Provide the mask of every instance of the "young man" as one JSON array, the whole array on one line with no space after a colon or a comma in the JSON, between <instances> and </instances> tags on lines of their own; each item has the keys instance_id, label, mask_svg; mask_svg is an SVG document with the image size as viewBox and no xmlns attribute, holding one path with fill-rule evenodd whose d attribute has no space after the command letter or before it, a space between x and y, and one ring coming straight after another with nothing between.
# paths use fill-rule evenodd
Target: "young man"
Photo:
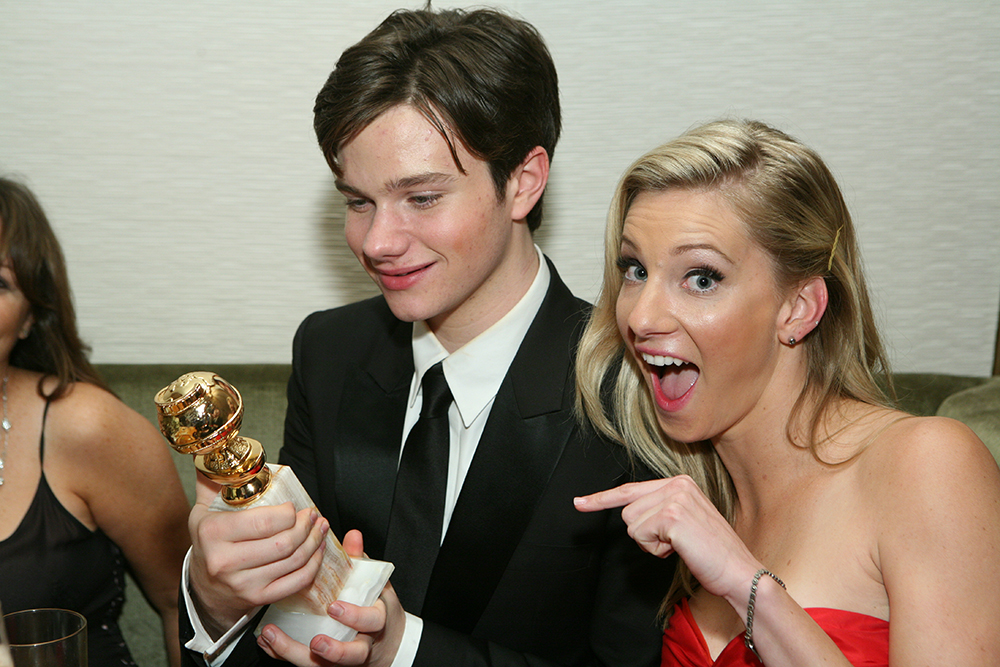
<instances>
[{"instance_id":1,"label":"young man","mask_svg":"<svg viewBox=\"0 0 1000 667\"><path fill-rule=\"evenodd\" d=\"M356 640L344 644L319 635L306 647L268 625L258 642L267 654L300 664L457 665L554 664L658 665L661 634L656 624L657 595L669 574L664 563L638 551L616 513L585 514L574 511L573 497L612 487L631 475L618 448L580 427L575 419L572 356L588 306L573 296L532 242L560 124L556 71L543 41L531 25L494 11L399 11L345 53L316 100L315 125L321 147L347 200L346 235L349 244L383 296L310 316L296 334L282 462L292 466L324 518L281 506L219 516L205 511L211 490L205 483L191 520L194 545L189 563L190 600L210 636L188 644L193 651L215 652L212 641L254 609L304 587L316 572L326 520L351 553L395 562L391 584L372 608L335 603L330 614L361 632ZM447 383L445 452L430 457L440 470L441 509L419 504L436 483L425 477L407 492L409 433L422 431L421 407L440 368ZM225 657L226 664L247 664L268 659L248 632ZM412 526L434 536L429 555L408 551Z\"/></svg>"}]
</instances>

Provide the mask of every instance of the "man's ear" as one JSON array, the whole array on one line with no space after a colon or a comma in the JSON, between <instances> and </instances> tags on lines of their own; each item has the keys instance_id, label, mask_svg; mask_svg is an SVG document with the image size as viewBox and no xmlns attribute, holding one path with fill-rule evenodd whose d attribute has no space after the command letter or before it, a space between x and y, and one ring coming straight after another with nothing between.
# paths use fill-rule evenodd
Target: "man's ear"
<instances>
[{"instance_id":1,"label":"man's ear","mask_svg":"<svg viewBox=\"0 0 1000 667\"><path fill-rule=\"evenodd\" d=\"M528 154L512 175L508 187L508 193L513 195L513 199L511 216L513 220L523 220L533 208L543 193L547 183L549 171L549 157L546 150L540 146L536 146Z\"/></svg>"},{"instance_id":2,"label":"man's ear","mask_svg":"<svg viewBox=\"0 0 1000 667\"><path fill-rule=\"evenodd\" d=\"M781 342L793 346L800 341L817 326L822 318L828 304L828 293L825 279L817 276L807 280L791 291L779 316L778 329L778 335Z\"/></svg>"}]
</instances>

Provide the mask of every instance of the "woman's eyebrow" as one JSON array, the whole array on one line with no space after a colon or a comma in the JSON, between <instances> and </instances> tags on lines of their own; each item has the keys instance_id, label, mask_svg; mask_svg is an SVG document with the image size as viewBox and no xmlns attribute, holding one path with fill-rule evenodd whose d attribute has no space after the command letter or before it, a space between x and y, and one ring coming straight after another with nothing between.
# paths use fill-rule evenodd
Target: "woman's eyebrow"
<instances>
[{"instance_id":1,"label":"woman's eyebrow","mask_svg":"<svg viewBox=\"0 0 1000 667\"><path fill-rule=\"evenodd\" d=\"M730 264L735 264L735 262L724 252L715 245L708 243L693 243L689 244L683 244L672 249L671 254L677 256L691 251L706 250L719 255Z\"/></svg>"}]
</instances>

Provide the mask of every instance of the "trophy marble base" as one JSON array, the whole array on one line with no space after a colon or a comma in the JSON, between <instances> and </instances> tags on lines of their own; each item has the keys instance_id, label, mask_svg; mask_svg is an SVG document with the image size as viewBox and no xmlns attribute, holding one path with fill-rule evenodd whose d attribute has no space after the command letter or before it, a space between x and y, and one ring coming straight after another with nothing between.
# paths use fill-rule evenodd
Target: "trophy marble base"
<instances>
[{"instance_id":1,"label":"trophy marble base","mask_svg":"<svg viewBox=\"0 0 1000 667\"><path fill-rule=\"evenodd\" d=\"M322 634L340 641L351 641L357 634L356 630L344 625L325 614L321 615L291 611L283 608L280 602L270 606L262 618L255 631L258 636L262 628L269 623L275 624L294 640L307 645L317 635ZM341 592L337 599L361 606L369 606L374 604L388 580L393 568L391 563L360 558L352 560L353 567Z\"/></svg>"},{"instance_id":2,"label":"trophy marble base","mask_svg":"<svg viewBox=\"0 0 1000 667\"><path fill-rule=\"evenodd\" d=\"M322 565L311 587L271 605L258 626L257 632L268 623L273 623L295 640L308 645L312 638L320 633L342 641L351 641L357 632L329 617L326 610L333 601L340 600L364 606L372 605L380 594L394 568L391 563L361 558L354 559L347 555L342 546L333 534L328 532ZM209 509L221 511L237 511L251 507L279 505L291 501L296 510L316 507L289 467L275 464L266 464L272 475L268 488L250 503L237 507L228 505L218 495Z\"/></svg>"}]
</instances>

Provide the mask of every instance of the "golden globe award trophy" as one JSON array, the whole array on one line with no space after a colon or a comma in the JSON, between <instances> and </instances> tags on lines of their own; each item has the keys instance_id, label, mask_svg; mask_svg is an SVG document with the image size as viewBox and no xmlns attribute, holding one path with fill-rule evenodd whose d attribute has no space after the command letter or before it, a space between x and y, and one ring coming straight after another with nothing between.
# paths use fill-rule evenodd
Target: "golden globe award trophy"
<instances>
[{"instance_id":1,"label":"golden globe award trophy","mask_svg":"<svg viewBox=\"0 0 1000 667\"><path fill-rule=\"evenodd\" d=\"M196 470L223 487L209 509L220 511L233 511L251 507L279 505L291 501L296 510L316 507L291 470L286 466L266 463L263 447L258 441L239 435L243 414L243 399L234 387L214 373L201 371L184 374L155 395L160 430L174 449L183 454L194 454ZM349 557L333 533L328 531L322 566L311 586L270 606L258 627L272 622L294 639L307 645L316 634L324 634L345 642L354 638L355 631L330 618L326 610L332 602L339 599L361 605L372 605L394 569L390 563Z\"/></svg>"}]
</instances>

